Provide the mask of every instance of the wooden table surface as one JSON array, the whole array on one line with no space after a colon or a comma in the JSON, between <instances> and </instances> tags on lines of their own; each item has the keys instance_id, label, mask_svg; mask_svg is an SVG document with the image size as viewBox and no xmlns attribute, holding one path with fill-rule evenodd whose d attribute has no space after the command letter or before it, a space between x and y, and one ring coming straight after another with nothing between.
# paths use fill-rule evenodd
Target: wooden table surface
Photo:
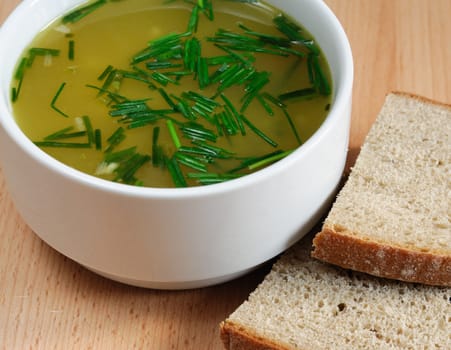
<instances>
[{"instance_id":1,"label":"wooden table surface","mask_svg":"<svg viewBox=\"0 0 451 350\"><path fill-rule=\"evenodd\" d=\"M97 276L51 249L30 230L17 213L11 201L0 171L0 349L222 349L218 334L218 324L242 302L268 272L268 265L240 279L221 285L197 290L181 291L159 291L136 288L113 282ZM348 167L353 164L363 141L382 104L385 94L393 89L415 93L451 104L451 0L326 0L344 26L352 46L355 63L355 77L352 121ZM18 0L0 0L0 24L20 1Z\"/></svg>"}]
</instances>

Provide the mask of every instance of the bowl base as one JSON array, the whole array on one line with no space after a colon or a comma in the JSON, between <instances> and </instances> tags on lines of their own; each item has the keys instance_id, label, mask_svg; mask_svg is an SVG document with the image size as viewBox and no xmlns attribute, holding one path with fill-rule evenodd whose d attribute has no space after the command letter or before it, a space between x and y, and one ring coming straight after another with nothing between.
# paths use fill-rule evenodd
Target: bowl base
<instances>
[{"instance_id":1,"label":"bowl base","mask_svg":"<svg viewBox=\"0 0 451 350\"><path fill-rule=\"evenodd\" d=\"M94 269L84 265L82 266L96 274L111 280L132 286L151 289L166 290L176 290L193 289L207 287L230 281L240 277L257 269L260 265L237 272L217 277L197 280L179 281L152 281L140 280L119 276Z\"/></svg>"}]
</instances>

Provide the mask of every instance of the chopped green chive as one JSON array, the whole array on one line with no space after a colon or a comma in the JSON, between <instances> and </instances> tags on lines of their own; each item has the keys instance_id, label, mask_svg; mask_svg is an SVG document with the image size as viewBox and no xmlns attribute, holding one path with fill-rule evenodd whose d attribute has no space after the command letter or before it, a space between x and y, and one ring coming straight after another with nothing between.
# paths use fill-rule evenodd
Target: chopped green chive
<instances>
[{"instance_id":1,"label":"chopped green chive","mask_svg":"<svg viewBox=\"0 0 451 350\"><path fill-rule=\"evenodd\" d=\"M103 93L103 91L106 91L111 87L115 88L113 92L117 93L121 78L123 77L118 74L116 69L111 69L103 80L104 81L102 86L99 90L99 92L98 96L101 96ZM112 83L116 82L116 84Z\"/></svg>"},{"instance_id":2,"label":"chopped green chive","mask_svg":"<svg viewBox=\"0 0 451 350\"><path fill-rule=\"evenodd\" d=\"M286 118L289 123L291 130L292 130L295 137L299 144L300 146L302 143L302 141L298 133L294 123L291 117L286 108L282 108L282 110Z\"/></svg>"},{"instance_id":3,"label":"chopped green chive","mask_svg":"<svg viewBox=\"0 0 451 350\"><path fill-rule=\"evenodd\" d=\"M241 118L248 127L256 134L260 137L266 142L271 145L271 146L276 147L278 146L277 142L274 141L268 136L259 129L248 119L243 115L241 115Z\"/></svg>"},{"instance_id":4,"label":"chopped green chive","mask_svg":"<svg viewBox=\"0 0 451 350\"><path fill-rule=\"evenodd\" d=\"M56 49L44 48L40 48L34 47L30 49L29 50L29 58L27 63L28 67L31 67L33 63L36 56L44 56L44 57L48 56L52 56L54 57L59 56L60 52L60 50Z\"/></svg>"},{"instance_id":5,"label":"chopped green chive","mask_svg":"<svg viewBox=\"0 0 451 350\"><path fill-rule=\"evenodd\" d=\"M212 21L214 20L214 15L212 1L210 0L198 0L197 3L199 7L208 19Z\"/></svg>"},{"instance_id":6,"label":"chopped green chive","mask_svg":"<svg viewBox=\"0 0 451 350\"><path fill-rule=\"evenodd\" d=\"M100 81L104 80L110 73L114 68L112 65L108 65L105 69L99 76L97 79Z\"/></svg>"},{"instance_id":7,"label":"chopped green chive","mask_svg":"<svg viewBox=\"0 0 451 350\"><path fill-rule=\"evenodd\" d=\"M206 58L207 62L208 65L211 66L227 64L242 62L236 56L232 55L220 55L222 56L218 56L208 57ZM246 62L251 62L256 59L253 55L249 54L244 54L241 56L246 58Z\"/></svg>"},{"instance_id":8,"label":"chopped green chive","mask_svg":"<svg viewBox=\"0 0 451 350\"><path fill-rule=\"evenodd\" d=\"M23 57L20 62L17 68L14 76L16 80L20 80L23 79L25 69L28 65L29 60L27 57Z\"/></svg>"},{"instance_id":9,"label":"chopped green chive","mask_svg":"<svg viewBox=\"0 0 451 350\"><path fill-rule=\"evenodd\" d=\"M102 148L102 141L101 130L99 129L95 129L94 134L94 138L95 146L96 150L101 150Z\"/></svg>"},{"instance_id":10,"label":"chopped green chive","mask_svg":"<svg viewBox=\"0 0 451 350\"><path fill-rule=\"evenodd\" d=\"M263 107L270 116L274 116L274 112L271 107L263 97L261 94L259 94L256 96L258 100Z\"/></svg>"},{"instance_id":11,"label":"chopped green chive","mask_svg":"<svg viewBox=\"0 0 451 350\"><path fill-rule=\"evenodd\" d=\"M202 154L205 154L215 158L228 159L230 158L235 154L223 148L211 145L201 141L193 141L194 146L196 147L190 148L181 147L180 150L185 152L189 150L193 151L195 150L201 152L205 152Z\"/></svg>"},{"instance_id":12,"label":"chopped green chive","mask_svg":"<svg viewBox=\"0 0 451 350\"><path fill-rule=\"evenodd\" d=\"M313 82L314 86L319 93L326 96L330 95L331 91L331 88L329 83L320 65L318 55L310 55L311 60L309 62L311 66L310 69L312 70L313 74Z\"/></svg>"},{"instance_id":13,"label":"chopped green chive","mask_svg":"<svg viewBox=\"0 0 451 350\"><path fill-rule=\"evenodd\" d=\"M289 150L291 151L280 152L263 157L263 158L248 165L248 170L253 170L266 166L279 160L286 157L288 155L293 152L293 150Z\"/></svg>"},{"instance_id":14,"label":"chopped green chive","mask_svg":"<svg viewBox=\"0 0 451 350\"><path fill-rule=\"evenodd\" d=\"M146 67L150 70L164 69L173 68L177 68L182 67L182 64L179 64L173 63L169 61L152 61L154 62L150 62L146 63Z\"/></svg>"},{"instance_id":15,"label":"chopped green chive","mask_svg":"<svg viewBox=\"0 0 451 350\"><path fill-rule=\"evenodd\" d=\"M64 128L44 137L44 140L52 140L61 138L62 136L66 134L70 131L74 129L74 128L75 127L72 126Z\"/></svg>"},{"instance_id":16,"label":"chopped green chive","mask_svg":"<svg viewBox=\"0 0 451 350\"><path fill-rule=\"evenodd\" d=\"M209 75L208 66L206 58L200 56L197 62L197 73L198 75L199 87L201 90L205 88L209 85L210 81L209 80Z\"/></svg>"},{"instance_id":17,"label":"chopped green chive","mask_svg":"<svg viewBox=\"0 0 451 350\"><path fill-rule=\"evenodd\" d=\"M140 182L136 179L135 174L142 166L150 160L150 155L142 155L138 153L134 153L130 158L120 163L119 167L114 171L116 174L115 181L122 182L128 184L135 185Z\"/></svg>"},{"instance_id":18,"label":"chopped green chive","mask_svg":"<svg viewBox=\"0 0 451 350\"><path fill-rule=\"evenodd\" d=\"M169 106L169 107L174 110L178 107L177 106L164 89L160 88L157 89L160 94Z\"/></svg>"},{"instance_id":19,"label":"chopped green chive","mask_svg":"<svg viewBox=\"0 0 451 350\"><path fill-rule=\"evenodd\" d=\"M243 100L243 104L240 111L244 112L254 98L254 97L258 95L260 91L265 85L269 83L270 79L269 80L270 73L265 71L261 72L257 72L253 75L253 79L248 83L245 89L246 93L242 100Z\"/></svg>"},{"instance_id":20,"label":"chopped green chive","mask_svg":"<svg viewBox=\"0 0 451 350\"><path fill-rule=\"evenodd\" d=\"M190 122L181 126L180 129L185 137L194 140L207 141L216 142L217 138L217 136L213 131L206 128L200 124L194 123L195 122Z\"/></svg>"},{"instance_id":21,"label":"chopped green chive","mask_svg":"<svg viewBox=\"0 0 451 350\"><path fill-rule=\"evenodd\" d=\"M274 104L274 105L279 107L281 108L285 108L286 106L279 98L275 97L272 95L266 92L263 92L260 96L267 100Z\"/></svg>"},{"instance_id":22,"label":"chopped green chive","mask_svg":"<svg viewBox=\"0 0 451 350\"><path fill-rule=\"evenodd\" d=\"M187 176L188 178L197 180L200 183L204 185L208 185L220 183L234 179L238 178L243 175L235 174L228 174L206 173L188 173Z\"/></svg>"},{"instance_id":23,"label":"chopped green chive","mask_svg":"<svg viewBox=\"0 0 451 350\"><path fill-rule=\"evenodd\" d=\"M107 163L118 163L124 161L128 159L134 154L136 153L136 146L134 146L129 148L114 152L109 153L105 155L104 161Z\"/></svg>"},{"instance_id":24,"label":"chopped green chive","mask_svg":"<svg viewBox=\"0 0 451 350\"><path fill-rule=\"evenodd\" d=\"M195 102L195 104L204 109L207 111L211 112L217 107L221 105L218 102L211 98L205 96L197 92L193 91L189 91L182 93L182 96L191 100Z\"/></svg>"},{"instance_id":25,"label":"chopped green chive","mask_svg":"<svg viewBox=\"0 0 451 350\"><path fill-rule=\"evenodd\" d=\"M23 57L20 62L15 72L15 73L14 77L17 82L18 80L17 86L13 87L12 90L11 98L12 102L16 102L19 96L21 89L23 81L24 75L25 70L28 65L28 59L27 57Z\"/></svg>"},{"instance_id":26,"label":"chopped green chive","mask_svg":"<svg viewBox=\"0 0 451 350\"><path fill-rule=\"evenodd\" d=\"M175 186L178 187L187 187L187 184L181 169L177 160L175 157L166 160L166 165L173 180Z\"/></svg>"},{"instance_id":27,"label":"chopped green chive","mask_svg":"<svg viewBox=\"0 0 451 350\"><path fill-rule=\"evenodd\" d=\"M281 47L289 47L290 45L290 40L286 38L276 36L263 33L247 30L244 32L248 35L253 36L257 38L262 42Z\"/></svg>"},{"instance_id":28,"label":"chopped green chive","mask_svg":"<svg viewBox=\"0 0 451 350\"><path fill-rule=\"evenodd\" d=\"M192 37L192 38L186 40L185 44L184 57L184 64L186 69L192 72L196 72L197 70L197 62L198 60L201 55L201 46L200 41L196 37Z\"/></svg>"},{"instance_id":29,"label":"chopped green chive","mask_svg":"<svg viewBox=\"0 0 451 350\"><path fill-rule=\"evenodd\" d=\"M75 57L75 41L73 40L69 40L68 45L68 59L72 61Z\"/></svg>"},{"instance_id":30,"label":"chopped green chive","mask_svg":"<svg viewBox=\"0 0 451 350\"><path fill-rule=\"evenodd\" d=\"M63 82L59 87L50 104L51 108L63 116L67 118L69 117L67 114L62 111L55 105L59 97L63 90L66 85L66 82Z\"/></svg>"},{"instance_id":31,"label":"chopped green chive","mask_svg":"<svg viewBox=\"0 0 451 350\"><path fill-rule=\"evenodd\" d=\"M178 58L181 58L183 50L182 41L183 38L191 35L191 32L188 32L179 34L175 33L171 33L156 39L151 40L146 48L133 56L132 61L133 64L139 63L150 59L163 60Z\"/></svg>"},{"instance_id":32,"label":"chopped green chive","mask_svg":"<svg viewBox=\"0 0 451 350\"><path fill-rule=\"evenodd\" d=\"M170 83L177 85L179 84L177 81L171 78L165 74L163 73L157 72L153 72L151 75L151 76L155 81L164 86L167 86L169 82Z\"/></svg>"},{"instance_id":33,"label":"chopped green chive","mask_svg":"<svg viewBox=\"0 0 451 350\"><path fill-rule=\"evenodd\" d=\"M177 111L181 113L186 119L190 120L194 120L197 118L196 117L189 104L187 100L183 98L178 97L174 95L170 95L178 102L177 105Z\"/></svg>"},{"instance_id":34,"label":"chopped green chive","mask_svg":"<svg viewBox=\"0 0 451 350\"><path fill-rule=\"evenodd\" d=\"M85 131L79 131L77 132L66 133L56 134L52 134L45 137L44 138L45 141L56 140L73 138L82 137L87 135L87 132Z\"/></svg>"},{"instance_id":35,"label":"chopped green chive","mask_svg":"<svg viewBox=\"0 0 451 350\"><path fill-rule=\"evenodd\" d=\"M292 99L309 99L313 98L317 96L317 92L316 89L312 88L303 88L305 89L301 89L292 91L279 95L278 98L282 101L284 101Z\"/></svg>"},{"instance_id":36,"label":"chopped green chive","mask_svg":"<svg viewBox=\"0 0 451 350\"><path fill-rule=\"evenodd\" d=\"M186 154L178 152L176 154L175 152L175 157L179 163L198 171L205 172L207 172L207 169L206 164L197 158L193 156Z\"/></svg>"},{"instance_id":37,"label":"chopped green chive","mask_svg":"<svg viewBox=\"0 0 451 350\"><path fill-rule=\"evenodd\" d=\"M158 167L164 165L165 160L164 152L162 148L158 143L160 131L160 127L154 127L153 129L152 142L152 164L154 167Z\"/></svg>"},{"instance_id":38,"label":"chopped green chive","mask_svg":"<svg viewBox=\"0 0 451 350\"><path fill-rule=\"evenodd\" d=\"M12 87L11 90L11 100L13 103L17 101L19 93L19 89L20 85L19 83L19 87Z\"/></svg>"},{"instance_id":39,"label":"chopped green chive","mask_svg":"<svg viewBox=\"0 0 451 350\"><path fill-rule=\"evenodd\" d=\"M147 99L142 99L144 100L139 100L127 101L113 105L111 111L110 109L109 115L114 117L117 116L132 116L137 113L145 111L148 111L149 109L146 104Z\"/></svg>"},{"instance_id":40,"label":"chopped green chive","mask_svg":"<svg viewBox=\"0 0 451 350\"><path fill-rule=\"evenodd\" d=\"M300 40L304 40L304 38L301 33L301 28L296 24L291 21L285 16L281 14L280 14L273 19L273 21L280 32L281 32L287 36L290 40L295 41Z\"/></svg>"},{"instance_id":41,"label":"chopped green chive","mask_svg":"<svg viewBox=\"0 0 451 350\"><path fill-rule=\"evenodd\" d=\"M244 64L249 65L253 62L251 60L250 62L247 55L245 55L239 54L235 52L230 48L226 46L217 44L215 46L226 52L230 55L237 59L237 60L242 62ZM244 51L248 52L250 51L249 48Z\"/></svg>"},{"instance_id":42,"label":"chopped green chive","mask_svg":"<svg viewBox=\"0 0 451 350\"><path fill-rule=\"evenodd\" d=\"M142 74L142 71L135 71L137 72L131 71L121 70L117 70L116 72L116 76L118 77L132 79L150 85L154 84L150 81L151 76L147 74Z\"/></svg>"},{"instance_id":43,"label":"chopped green chive","mask_svg":"<svg viewBox=\"0 0 451 350\"><path fill-rule=\"evenodd\" d=\"M236 120L242 136L246 135L246 133L242 119L240 116L240 114L236 109L230 100L223 94L220 94L221 98L223 99L226 104L226 106L230 111L235 118Z\"/></svg>"},{"instance_id":44,"label":"chopped green chive","mask_svg":"<svg viewBox=\"0 0 451 350\"><path fill-rule=\"evenodd\" d=\"M98 0L91 4L78 8L64 16L62 19L63 24L64 23L75 23L94 11L107 3L107 0Z\"/></svg>"},{"instance_id":45,"label":"chopped green chive","mask_svg":"<svg viewBox=\"0 0 451 350\"><path fill-rule=\"evenodd\" d=\"M176 129L172 120L169 119L165 121L170 135L176 149L178 149L181 147L181 143L179 137L178 137Z\"/></svg>"},{"instance_id":46,"label":"chopped green chive","mask_svg":"<svg viewBox=\"0 0 451 350\"><path fill-rule=\"evenodd\" d=\"M197 32L199 16L199 7L198 5L194 5L192 10L188 25L187 31L190 32L194 33Z\"/></svg>"},{"instance_id":47,"label":"chopped green chive","mask_svg":"<svg viewBox=\"0 0 451 350\"><path fill-rule=\"evenodd\" d=\"M85 115L85 116L82 117L83 123L85 127L86 132L88 137L88 143L91 144L94 142L95 142L95 137L93 128L89 117Z\"/></svg>"},{"instance_id":48,"label":"chopped green chive","mask_svg":"<svg viewBox=\"0 0 451 350\"><path fill-rule=\"evenodd\" d=\"M233 135L237 134L238 126L236 122L231 113L228 113L229 110L225 110L217 114L218 118L218 120L226 135Z\"/></svg>"},{"instance_id":49,"label":"chopped green chive","mask_svg":"<svg viewBox=\"0 0 451 350\"><path fill-rule=\"evenodd\" d=\"M76 143L68 142L48 141L35 141L34 144L40 147L45 147L66 148L90 148L92 144L86 143Z\"/></svg>"},{"instance_id":50,"label":"chopped green chive","mask_svg":"<svg viewBox=\"0 0 451 350\"><path fill-rule=\"evenodd\" d=\"M99 93L100 94L106 94L111 101L118 103L121 101L126 101L127 99L126 97L118 94L109 90L98 87L93 85L87 84L86 87L97 90Z\"/></svg>"},{"instance_id":51,"label":"chopped green chive","mask_svg":"<svg viewBox=\"0 0 451 350\"><path fill-rule=\"evenodd\" d=\"M114 148L126 138L124 128L120 127L119 126L107 140L108 146L105 151L105 153L111 152Z\"/></svg>"}]
</instances>

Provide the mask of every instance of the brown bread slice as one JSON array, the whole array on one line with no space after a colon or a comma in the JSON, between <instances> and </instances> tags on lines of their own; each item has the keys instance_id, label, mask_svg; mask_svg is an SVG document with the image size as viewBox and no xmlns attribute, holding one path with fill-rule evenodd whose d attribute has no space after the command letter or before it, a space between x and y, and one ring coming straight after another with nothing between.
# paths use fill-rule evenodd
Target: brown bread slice
<instances>
[{"instance_id":1,"label":"brown bread slice","mask_svg":"<svg viewBox=\"0 0 451 350\"><path fill-rule=\"evenodd\" d=\"M449 349L451 344L451 288L409 283L388 279L379 278L366 274L345 269L310 258L311 238L307 237L284 254L264 280L245 302L236 309L221 325L221 337L227 350L327 350L367 349L378 350L401 349Z\"/></svg>"},{"instance_id":2,"label":"brown bread slice","mask_svg":"<svg viewBox=\"0 0 451 350\"><path fill-rule=\"evenodd\" d=\"M336 264L329 264L311 258L312 241L308 237L290 249L273 267L270 273L246 301L221 324L221 337L226 349L233 350L418 349L449 349L451 344L451 261L451 222L450 218L451 172L451 108L419 97L401 93L394 93L387 96L384 106L369 134L349 178L327 218L320 233L313 239L316 246L313 255ZM391 278L379 278L361 272L343 269L339 265ZM399 281L394 279L422 282L422 284Z\"/></svg>"},{"instance_id":3,"label":"brown bread slice","mask_svg":"<svg viewBox=\"0 0 451 350\"><path fill-rule=\"evenodd\" d=\"M441 104L419 97L402 93L392 93L387 96L383 107L368 135L344 188L340 192L324 223L322 230L313 241L314 245L313 257L347 268L368 273L377 276L433 285L451 286L451 106Z\"/></svg>"}]
</instances>

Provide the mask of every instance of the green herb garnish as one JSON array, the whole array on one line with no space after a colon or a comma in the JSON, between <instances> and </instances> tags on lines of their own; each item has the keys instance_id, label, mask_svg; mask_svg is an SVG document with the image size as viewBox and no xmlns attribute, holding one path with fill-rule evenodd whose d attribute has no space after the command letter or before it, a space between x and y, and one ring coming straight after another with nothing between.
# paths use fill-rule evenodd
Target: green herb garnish
<instances>
[{"instance_id":1,"label":"green herb garnish","mask_svg":"<svg viewBox=\"0 0 451 350\"><path fill-rule=\"evenodd\" d=\"M80 20L91 13L107 3L107 0L98 0L91 4L78 8L64 16L62 19L63 24L64 23L74 23Z\"/></svg>"},{"instance_id":2,"label":"green herb garnish","mask_svg":"<svg viewBox=\"0 0 451 350\"><path fill-rule=\"evenodd\" d=\"M48 141L35 141L34 143L36 146L43 147L66 148L90 148L92 144L88 143L76 143L68 142Z\"/></svg>"},{"instance_id":3,"label":"green herb garnish","mask_svg":"<svg viewBox=\"0 0 451 350\"><path fill-rule=\"evenodd\" d=\"M20 62L15 72L15 73L14 77L17 82L18 80L17 86L12 88L12 102L16 102L18 98L20 93L23 81L25 70L28 64L28 59L27 57L23 57Z\"/></svg>"},{"instance_id":4,"label":"green herb garnish","mask_svg":"<svg viewBox=\"0 0 451 350\"><path fill-rule=\"evenodd\" d=\"M164 152L158 141L160 132L160 127L155 127L153 128L152 141L152 166L157 167L165 165L165 157Z\"/></svg>"},{"instance_id":5,"label":"green herb garnish","mask_svg":"<svg viewBox=\"0 0 451 350\"><path fill-rule=\"evenodd\" d=\"M45 142L46 141L55 140L66 139L71 138L82 137L87 135L87 131L68 132L74 129L73 127L67 127L53 133L44 137Z\"/></svg>"},{"instance_id":6,"label":"green herb garnish","mask_svg":"<svg viewBox=\"0 0 451 350\"><path fill-rule=\"evenodd\" d=\"M176 149L178 149L181 147L181 143L179 137L178 137L176 129L172 120L169 119L165 121L170 135Z\"/></svg>"},{"instance_id":7,"label":"green herb garnish","mask_svg":"<svg viewBox=\"0 0 451 350\"><path fill-rule=\"evenodd\" d=\"M94 132L94 138L95 146L96 150L101 150L102 148L102 141L101 130L99 129L95 129Z\"/></svg>"},{"instance_id":8,"label":"green herb garnish","mask_svg":"<svg viewBox=\"0 0 451 350\"><path fill-rule=\"evenodd\" d=\"M182 171L176 158L172 157L173 158L166 159L166 166L172 178L173 182L176 187L187 187L187 183Z\"/></svg>"},{"instance_id":9,"label":"green herb garnish","mask_svg":"<svg viewBox=\"0 0 451 350\"><path fill-rule=\"evenodd\" d=\"M218 138L217 134L213 131L204 127L203 125L193 122L188 122L180 126L181 131L185 137L192 140L205 141L216 142L217 138ZM176 148L180 148L181 144L180 145Z\"/></svg>"},{"instance_id":10,"label":"green herb garnish","mask_svg":"<svg viewBox=\"0 0 451 350\"><path fill-rule=\"evenodd\" d=\"M73 40L69 40L68 45L68 59L72 61L75 57L75 41Z\"/></svg>"},{"instance_id":11,"label":"green herb garnish","mask_svg":"<svg viewBox=\"0 0 451 350\"><path fill-rule=\"evenodd\" d=\"M243 121L252 131L266 142L272 146L275 147L279 146L278 145L277 143L264 133L258 128L248 119L243 115L241 115L241 118Z\"/></svg>"},{"instance_id":12,"label":"green herb garnish","mask_svg":"<svg viewBox=\"0 0 451 350\"><path fill-rule=\"evenodd\" d=\"M105 69L99 76L97 79L100 81L103 81L110 73L114 68L112 65L108 65Z\"/></svg>"},{"instance_id":13,"label":"green herb garnish","mask_svg":"<svg viewBox=\"0 0 451 350\"><path fill-rule=\"evenodd\" d=\"M63 116L67 118L69 118L69 116L56 106L56 103L59 97L66 85L66 82L63 82L59 87L50 104L51 108Z\"/></svg>"},{"instance_id":14,"label":"green herb garnish","mask_svg":"<svg viewBox=\"0 0 451 350\"><path fill-rule=\"evenodd\" d=\"M59 56L60 52L60 50L56 49L44 48L40 48L34 47L30 49L29 50L29 57L27 63L28 67L31 67L34 61L36 56L53 57Z\"/></svg>"},{"instance_id":15,"label":"green herb garnish","mask_svg":"<svg viewBox=\"0 0 451 350\"><path fill-rule=\"evenodd\" d=\"M205 163L201 160L200 159L190 155L178 152L176 154L175 152L175 157L179 163L195 170L203 172L207 172L207 167Z\"/></svg>"},{"instance_id":16,"label":"green herb garnish","mask_svg":"<svg viewBox=\"0 0 451 350\"><path fill-rule=\"evenodd\" d=\"M292 99L309 99L313 98L317 96L317 92L316 89L312 88L303 88L305 89L300 89L292 91L279 95L278 98L282 101L284 101Z\"/></svg>"},{"instance_id":17,"label":"green herb garnish","mask_svg":"<svg viewBox=\"0 0 451 350\"><path fill-rule=\"evenodd\" d=\"M204 185L208 185L221 183L227 181L238 178L243 175L235 174L229 174L207 173L188 173L187 176L188 178L197 180L200 184Z\"/></svg>"},{"instance_id":18,"label":"green herb garnish","mask_svg":"<svg viewBox=\"0 0 451 350\"><path fill-rule=\"evenodd\" d=\"M115 147L123 141L126 137L124 128L120 127L115 130L111 136L107 138L108 147L106 148L105 153L111 152Z\"/></svg>"},{"instance_id":19,"label":"green herb garnish","mask_svg":"<svg viewBox=\"0 0 451 350\"><path fill-rule=\"evenodd\" d=\"M206 185L231 180L273 163L285 157L294 150L278 149L283 145L278 134L266 130L266 122L262 118L287 124L299 145L302 141L296 128L297 122L289 113L298 101L322 98L331 94L331 85L325 72L319 47L298 25L282 13L272 18L276 29L270 34L259 30L258 25L240 23L216 29L212 35L202 36L202 26L206 20L214 21L215 15L212 0L183 0L192 6L184 31L165 34L148 41L129 60L125 67L106 66L96 78L100 86L84 85L95 90L97 100L106 106L107 114L117 125L111 135L102 137L102 130L94 128L89 116L77 117L79 132L70 125L50 134L34 144L44 147L89 148L103 155L97 173L118 182L133 185L143 185L143 181L137 177L138 171L147 164L169 174L176 188L195 183ZM11 92L13 102L18 99L26 69L30 68L37 56L44 56L44 64L60 54L60 50L36 47L28 50L27 55L19 63L14 76L15 84ZM271 152L267 150L244 156L226 149L238 138L246 137L255 133L257 140L272 147ZM142 154L138 152L139 146L124 146L129 130L148 127L151 146ZM62 23L76 23L111 1L97 0L75 9L62 18ZM308 79L304 85L284 90L283 79L305 66ZM63 107L61 96L66 85L63 81L50 102L50 108L68 119L71 111ZM284 77L272 76L272 69L261 63L261 57L269 55L276 62L288 62ZM75 42L71 33L67 45L67 61L75 61ZM135 85L144 87L139 97L129 96ZM168 139L173 143L163 148L161 137ZM258 3L258 0L228 0L243 3ZM190 90L182 88L188 80Z\"/></svg>"},{"instance_id":20,"label":"green herb garnish","mask_svg":"<svg viewBox=\"0 0 451 350\"><path fill-rule=\"evenodd\" d=\"M312 75L313 84L316 90L321 94L327 96L331 94L331 88L329 83L322 69L320 64L318 55L311 54L308 61L309 69Z\"/></svg>"},{"instance_id":21,"label":"green herb garnish","mask_svg":"<svg viewBox=\"0 0 451 350\"><path fill-rule=\"evenodd\" d=\"M114 171L116 174L115 181L122 182L127 184L136 185L142 183L135 177L135 173L146 163L151 160L149 155L143 155L138 153L134 153L131 157L124 161L120 163L119 167Z\"/></svg>"},{"instance_id":22,"label":"green herb garnish","mask_svg":"<svg viewBox=\"0 0 451 350\"><path fill-rule=\"evenodd\" d=\"M277 152L277 153L262 157L262 158L251 163L247 165L248 169L250 170L254 170L268 165L286 157L288 155L294 151L291 150L289 151L285 151Z\"/></svg>"},{"instance_id":23,"label":"green herb garnish","mask_svg":"<svg viewBox=\"0 0 451 350\"><path fill-rule=\"evenodd\" d=\"M199 7L198 5L194 5L192 10L188 25L187 31L190 32L194 33L197 32L199 17Z\"/></svg>"},{"instance_id":24,"label":"green herb garnish","mask_svg":"<svg viewBox=\"0 0 451 350\"><path fill-rule=\"evenodd\" d=\"M287 120L293 133L295 136L298 142L300 146L302 143L301 139L298 133L294 123L291 117L286 108L282 108L283 113Z\"/></svg>"},{"instance_id":25,"label":"green herb garnish","mask_svg":"<svg viewBox=\"0 0 451 350\"><path fill-rule=\"evenodd\" d=\"M83 122L86 132L88 139L88 143L91 144L95 142L95 137L94 130L91 123L89 116L86 116L86 115L82 117Z\"/></svg>"}]
</instances>

